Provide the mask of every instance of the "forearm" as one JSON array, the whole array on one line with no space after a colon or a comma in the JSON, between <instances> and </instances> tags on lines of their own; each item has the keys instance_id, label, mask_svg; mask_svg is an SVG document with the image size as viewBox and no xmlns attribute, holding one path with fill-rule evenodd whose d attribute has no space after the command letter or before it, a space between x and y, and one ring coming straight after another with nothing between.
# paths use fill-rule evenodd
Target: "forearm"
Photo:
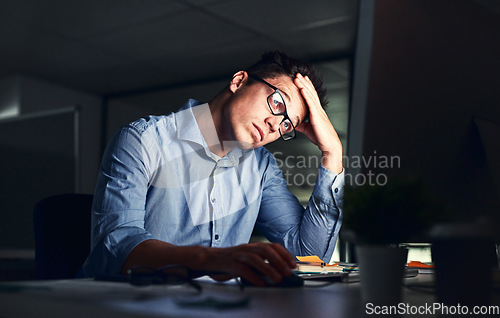
<instances>
[{"instance_id":1,"label":"forearm","mask_svg":"<svg viewBox=\"0 0 500 318\"><path fill-rule=\"evenodd\" d=\"M300 202L288 191L280 174L274 172L279 169L276 165L271 165L267 174L268 176L261 206L261 210L256 224L258 228L270 241L282 243L295 256L316 255L329 262L333 252L342 220L342 208L344 177L343 171L338 175L322 166L320 166L314 189L306 210Z\"/></svg>"},{"instance_id":2,"label":"forearm","mask_svg":"<svg viewBox=\"0 0 500 318\"><path fill-rule=\"evenodd\" d=\"M342 145L336 131L334 131L334 135L330 136L332 137L328 145L324 145L322 150L321 148L322 153L321 164L327 169L338 175L342 172L343 168L342 158L343 154L343 150Z\"/></svg>"},{"instance_id":3,"label":"forearm","mask_svg":"<svg viewBox=\"0 0 500 318\"><path fill-rule=\"evenodd\" d=\"M216 279L225 280L237 276L243 277L258 286L263 286L265 282L257 273L257 271L278 283L282 278L290 275L292 270L296 265L294 258L279 244L253 243L225 248L213 248L197 246L178 246L152 239L143 242L136 246L128 256L122 268L122 273L126 274L128 269L135 266L144 266L157 268L171 264L185 266L191 269L222 273L224 275L216 275Z\"/></svg>"},{"instance_id":4,"label":"forearm","mask_svg":"<svg viewBox=\"0 0 500 318\"><path fill-rule=\"evenodd\" d=\"M183 266L194 269L204 269L206 263L209 256L208 249L210 248L199 246L179 246L158 240L154 239L150 239L142 242L135 247L130 253L123 264L122 270L122 274L126 274L129 269L136 266L141 266L157 268L172 264Z\"/></svg>"},{"instance_id":5,"label":"forearm","mask_svg":"<svg viewBox=\"0 0 500 318\"><path fill-rule=\"evenodd\" d=\"M343 173L335 176L333 172L323 168L318 171L318 178L310 200L302 219L300 230L300 241L302 247L308 247L303 251L315 255L317 255L327 262L329 262L334 250L335 245L342 221L342 214L344 177Z\"/></svg>"}]
</instances>

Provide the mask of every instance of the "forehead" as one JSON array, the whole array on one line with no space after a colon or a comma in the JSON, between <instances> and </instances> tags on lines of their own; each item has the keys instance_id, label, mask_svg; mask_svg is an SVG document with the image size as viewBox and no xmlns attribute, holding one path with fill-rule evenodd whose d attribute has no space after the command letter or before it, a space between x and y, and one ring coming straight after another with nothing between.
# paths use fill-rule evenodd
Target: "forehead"
<instances>
[{"instance_id":1,"label":"forehead","mask_svg":"<svg viewBox=\"0 0 500 318\"><path fill-rule=\"evenodd\" d=\"M304 99L298 88L290 77L286 76L280 76L272 78L264 79L269 83L278 88L282 95L285 100L288 115L296 125L295 119L298 116L300 122L303 120L307 113L308 109Z\"/></svg>"}]
</instances>

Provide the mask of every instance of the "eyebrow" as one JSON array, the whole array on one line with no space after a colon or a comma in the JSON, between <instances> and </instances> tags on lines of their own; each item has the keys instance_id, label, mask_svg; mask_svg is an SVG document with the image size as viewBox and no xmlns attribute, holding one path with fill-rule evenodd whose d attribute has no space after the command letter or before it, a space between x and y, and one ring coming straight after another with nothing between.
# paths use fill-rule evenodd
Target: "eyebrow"
<instances>
[{"instance_id":1,"label":"eyebrow","mask_svg":"<svg viewBox=\"0 0 500 318\"><path fill-rule=\"evenodd\" d=\"M285 95L289 103L291 100L291 99L289 95L283 90L279 88L276 88L278 91Z\"/></svg>"}]
</instances>

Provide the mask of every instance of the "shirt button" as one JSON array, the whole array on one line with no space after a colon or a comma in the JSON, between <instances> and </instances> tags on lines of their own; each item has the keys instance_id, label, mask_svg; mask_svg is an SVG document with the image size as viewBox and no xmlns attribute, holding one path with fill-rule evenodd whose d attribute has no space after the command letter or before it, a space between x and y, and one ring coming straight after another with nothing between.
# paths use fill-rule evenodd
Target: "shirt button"
<instances>
[{"instance_id":1,"label":"shirt button","mask_svg":"<svg viewBox=\"0 0 500 318\"><path fill-rule=\"evenodd\" d=\"M216 199L214 198L213 199L212 197L211 202L213 205L216 201Z\"/></svg>"},{"instance_id":2,"label":"shirt button","mask_svg":"<svg viewBox=\"0 0 500 318\"><path fill-rule=\"evenodd\" d=\"M338 191L338 188L335 188L334 191L336 193L338 193L339 189Z\"/></svg>"},{"instance_id":3,"label":"shirt button","mask_svg":"<svg viewBox=\"0 0 500 318\"><path fill-rule=\"evenodd\" d=\"M219 235L217 234L215 234L215 240L218 240L219 239Z\"/></svg>"}]
</instances>

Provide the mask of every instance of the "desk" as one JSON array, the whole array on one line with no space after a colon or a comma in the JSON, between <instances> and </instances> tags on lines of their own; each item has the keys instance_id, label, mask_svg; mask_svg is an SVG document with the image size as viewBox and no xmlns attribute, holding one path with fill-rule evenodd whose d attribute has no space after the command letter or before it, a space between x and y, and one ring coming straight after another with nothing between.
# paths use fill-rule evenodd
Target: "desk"
<instances>
[{"instance_id":1,"label":"desk","mask_svg":"<svg viewBox=\"0 0 500 318\"><path fill-rule=\"evenodd\" d=\"M158 286L136 287L125 283L96 281L88 279L69 280L10 282L0 284L0 318L21 317L62 317L66 318L87 317L95 318L106 317L234 317L242 318L247 317L315 317L370 317L365 314L365 307L361 303L359 293L359 283L335 283L321 287L313 286L318 282L307 282L303 288L262 288L248 287L241 291L235 282L216 283L208 279L201 279L200 283L203 287L202 297L214 297L219 299L248 300L246 305L223 309L211 307L182 306L182 300L194 299L196 293L193 288L187 285L177 286ZM436 303L434 294L403 288L403 302L414 306ZM432 282L434 276L420 274L416 277L406 279L406 283Z\"/></svg>"}]
</instances>

